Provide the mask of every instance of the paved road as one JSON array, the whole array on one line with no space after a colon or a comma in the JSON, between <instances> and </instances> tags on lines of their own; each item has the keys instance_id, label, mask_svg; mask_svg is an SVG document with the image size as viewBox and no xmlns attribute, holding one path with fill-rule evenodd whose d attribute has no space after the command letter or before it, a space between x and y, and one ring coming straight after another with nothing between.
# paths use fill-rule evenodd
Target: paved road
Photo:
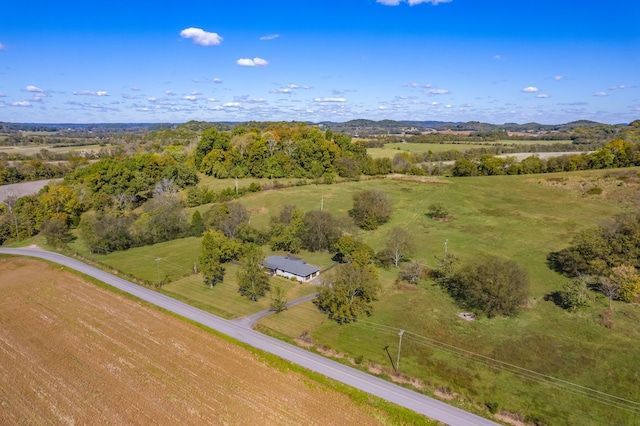
<instances>
[{"instance_id":1,"label":"paved road","mask_svg":"<svg viewBox=\"0 0 640 426\"><path fill-rule=\"evenodd\" d=\"M194 321L232 337L247 344L278 356L296 364L386 400L447 424L464 426L495 425L494 422L404 388L297 347L259 333L240 323L226 320L144 287L137 285L79 261L59 254L41 250L0 248L0 253L37 257L69 267L162 308Z\"/></svg>"}]
</instances>

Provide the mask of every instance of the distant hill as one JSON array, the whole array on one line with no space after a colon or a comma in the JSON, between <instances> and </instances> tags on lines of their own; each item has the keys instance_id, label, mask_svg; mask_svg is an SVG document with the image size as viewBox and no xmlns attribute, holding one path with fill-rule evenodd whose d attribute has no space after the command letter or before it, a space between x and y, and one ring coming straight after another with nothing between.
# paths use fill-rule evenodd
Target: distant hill
<instances>
[{"instance_id":1,"label":"distant hill","mask_svg":"<svg viewBox=\"0 0 640 426\"><path fill-rule=\"evenodd\" d=\"M401 134L405 135L420 134L427 131L440 131L449 130L458 131L489 132L500 131L533 133L559 131L571 131L577 128L625 128L627 124L610 125L587 120L582 120L561 124L542 124L533 122L521 124L514 123L494 124L476 121L460 122L428 121L404 120L383 120L377 121L365 119L357 119L344 122L321 121L316 123L306 122L310 125L314 125L330 129L335 133L344 133L352 136L369 137ZM88 123L84 124L70 123L59 123L55 124L41 123L14 123L0 122L0 132L6 133L21 132L58 132L62 131L83 132L101 132L105 133L120 132L144 132L168 129L181 129L198 132L210 127L217 127L221 130L231 128L237 125L242 125L248 127L266 127L271 122L222 122L190 121L185 123Z\"/></svg>"}]
</instances>

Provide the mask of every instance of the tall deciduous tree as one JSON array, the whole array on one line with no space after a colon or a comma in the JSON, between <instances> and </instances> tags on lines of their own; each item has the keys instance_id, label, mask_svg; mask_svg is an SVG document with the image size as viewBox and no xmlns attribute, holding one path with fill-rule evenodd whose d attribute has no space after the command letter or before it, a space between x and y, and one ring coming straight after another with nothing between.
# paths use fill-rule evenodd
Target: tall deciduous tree
<instances>
[{"instance_id":1,"label":"tall deciduous tree","mask_svg":"<svg viewBox=\"0 0 640 426\"><path fill-rule=\"evenodd\" d=\"M322 312L328 314L329 318L341 324L355 321L363 314L369 316L372 312L372 302L377 300L377 294L380 287L376 271L371 266L359 267L351 262L339 266L330 272L324 280L319 296L314 302Z\"/></svg>"},{"instance_id":2,"label":"tall deciduous tree","mask_svg":"<svg viewBox=\"0 0 640 426\"><path fill-rule=\"evenodd\" d=\"M253 301L257 301L259 297L263 297L270 288L269 277L264 271L263 266L264 256L260 248L255 245L245 251L244 263L237 275L239 290L240 294L247 297Z\"/></svg>"},{"instance_id":3,"label":"tall deciduous tree","mask_svg":"<svg viewBox=\"0 0 640 426\"><path fill-rule=\"evenodd\" d=\"M339 222L333 216L330 212L322 211L310 211L305 214L303 220L305 226L302 237L305 247L312 251L329 250L340 235L341 231Z\"/></svg>"},{"instance_id":4,"label":"tall deciduous tree","mask_svg":"<svg viewBox=\"0 0 640 426\"><path fill-rule=\"evenodd\" d=\"M240 249L240 245L237 241L231 240L218 231L206 231L202 239L201 246L201 254L199 258L199 268L203 276L204 282L211 287L223 281L224 276L224 268L221 264L237 258Z\"/></svg>"},{"instance_id":5,"label":"tall deciduous tree","mask_svg":"<svg viewBox=\"0 0 640 426\"><path fill-rule=\"evenodd\" d=\"M388 232L385 247L390 254L394 265L397 269L400 260L409 255L412 254L415 249L415 244L413 236L406 230L398 227L394 227Z\"/></svg>"},{"instance_id":6,"label":"tall deciduous tree","mask_svg":"<svg viewBox=\"0 0 640 426\"><path fill-rule=\"evenodd\" d=\"M366 230L375 230L381 225L385 223L390 219L392 212L392 205L391 201L385 192L377 189L359 191L353 195L353 208L348 212L359 227Z\"/></svg>"}]
</instances>

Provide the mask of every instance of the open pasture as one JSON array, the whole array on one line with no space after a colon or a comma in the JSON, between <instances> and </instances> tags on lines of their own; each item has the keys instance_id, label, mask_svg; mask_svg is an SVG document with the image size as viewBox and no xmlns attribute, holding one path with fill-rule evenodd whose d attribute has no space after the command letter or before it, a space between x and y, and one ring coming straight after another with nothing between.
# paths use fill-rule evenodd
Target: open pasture
<instances>
[{"instance_id":1,"label":"open pasture","mask_svg":"<svg viewBox=\"0 0 640 426\"><path fill-rule=\"evenodd\" d=\"M368 148L367 153L373 158L391 158L399 152L414 152L421 153L430 152L437 153L455 150L462 152L474 149L497 145L514 146L525 151L527 146L535 145L572 144L571 140L554 141L536 140L502 140L493 142L472 142L446 143L439 144L435 143L420 143L402 142L385 144L383 148Z\"/></svg>"}]
</instances>

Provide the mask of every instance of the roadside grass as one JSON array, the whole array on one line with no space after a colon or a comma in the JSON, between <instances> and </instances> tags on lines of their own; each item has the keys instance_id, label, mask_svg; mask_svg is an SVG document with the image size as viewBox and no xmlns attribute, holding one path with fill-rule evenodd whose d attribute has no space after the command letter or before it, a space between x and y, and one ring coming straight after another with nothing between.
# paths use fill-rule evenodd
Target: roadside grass
<instances>
[{"instance_id":1,"label":"roadside grass","mask_svg":"<svg viewBox=\"0 0 640 426\"><path fill-rule=\"evenodd\" d=\"M237 264L224 263L225 271L224 281L212 288L204 284L201 274L194 274L194 265L200 254L200 238L190 237L148 246L140 247L104 255L91 254L84 248L81 238L71 243L70 248L87 258L97 261L104 265L153 285L158 284L158 277L163 284L160 291L185 302L228 319L241 317L270 308L270 293L254 302L239 294L236 274L240 268ZM301 283L275 276L270 278L272 288L279 284L286 292L286 299L291 300L317 292L317 287L307 283ZM308 256L303 253L304 258L322 260L318 267L325 267L332 263L325 252L324 256L315 254ZM313 261L308 260L308 263L316 265Z\"/></svg>"},{"instance_id":2,"label":"roadside grass","mask_svg":"<svg viewBox=\"0 0 640 426\"><path fill-rule=\"evenodd\" d=\"M239 294L236 274L240 267L234 264L225 264L225 274L224 281L210 289L203 281L201 275L192 275L167 284L162 287L161 292L194 305L228 319L243 317L270 308L271 299L269 292L255 302ZM316 292L318 288L309 284L299 283L280 277L270 277L270 284L272 288L277 285L285 290L287 300L292 300Z\"/></svg>"}]
</instances>

